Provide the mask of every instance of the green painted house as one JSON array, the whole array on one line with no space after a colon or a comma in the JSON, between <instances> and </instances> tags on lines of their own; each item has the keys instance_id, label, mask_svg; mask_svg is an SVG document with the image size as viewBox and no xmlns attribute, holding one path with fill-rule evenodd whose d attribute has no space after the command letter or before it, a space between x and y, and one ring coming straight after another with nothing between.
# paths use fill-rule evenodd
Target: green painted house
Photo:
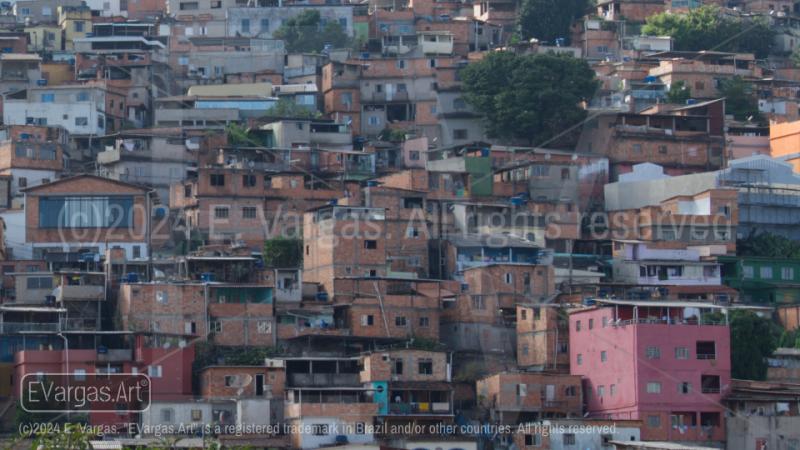
<instances>
[{"instance_id":1,"label":"green painted house","mask_svg":"<svg viewBox=\"0 0 800 450\"><path fill-rule=\"evenodd\" d=\"M722 279L723 283L739 291L743 302L792 304L800 302L800 259L787 259L759 257L722 256L717 259L722 265Z\"/></svg>"}]
</instances>

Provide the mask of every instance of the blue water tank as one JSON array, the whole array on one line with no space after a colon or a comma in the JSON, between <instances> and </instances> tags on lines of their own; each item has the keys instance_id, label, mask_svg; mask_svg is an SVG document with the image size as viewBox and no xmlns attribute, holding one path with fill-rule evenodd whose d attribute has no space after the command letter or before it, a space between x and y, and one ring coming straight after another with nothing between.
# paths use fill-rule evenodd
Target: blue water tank
<instances>
[{"instance_id":1,"label":"blue water tank","mask_svg":"<svg viewBox=\"0 0 800 450\"><path fill-rule=\"evenodd\" d=\"M125 278L125 281L129 283L137 283L139 280L138 273L132 272L133 273L128 273Z\"/></svg>"},{"instance_id":2,"label":"blue water tank","mask_svg":"<svg viewBox=\"0 0 800 450\"><path fill-rule=\"evenodd\" d=\"M316 299L319 301L328 301L328 296L327 292L318 292L316 295Z\"/></svg>"},{"instance_id":3,"label":"blue water tank","mask_svg":"<svg viewBox=\"0 0 800 450\"><path fill-rule=\"evenodd\" d=\"M201 274L201 281L204 282L213 282L215 278L214 274L206 272Z\"/></svg>"},{"instance_id":4,"label":"blue water tank","mask_svg":"<svg viewBox=\"0 0 800 450\"><path fill-rule=\"evenodd\" d=\"M697 100L691 98L686 100L686 105L693 105L697 104Z\"/></svg>"},{"instance_id":5,"label":"blue water tank","mask_svg":"<svg viewBox=\"0 0 800 450\"><path fill-rule=\"evenodd\" d=\"M657 77L653 76L648 76L643 80L647 83L654 83L658 81Z\"/></svg>"},{"instance_id":6,"label":"blue water tank","mask_svg":"<svg viewBox=\"0 0 800 450\"><path fill-rule=\"evenodd\" d=\"M37 86L47 86L48 84L48 80L46 79L38 79L36 82Z\"/></svg>"}]
</instances>

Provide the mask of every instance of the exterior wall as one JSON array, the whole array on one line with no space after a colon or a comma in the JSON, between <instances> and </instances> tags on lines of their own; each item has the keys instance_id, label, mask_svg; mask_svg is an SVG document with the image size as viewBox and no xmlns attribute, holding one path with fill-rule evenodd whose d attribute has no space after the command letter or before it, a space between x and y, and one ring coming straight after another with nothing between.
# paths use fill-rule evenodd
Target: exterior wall
<instances>
[{"instance_id":1,"label":"exterior wall","mask_svg":"<svg viewBox=\"0 0 800 450\"><path fill-rule=\"evenodd\" d=\"M416 382L450 381L450 370L447 353L441 352L414 350L391 350L386 352L376 352L363 357L362 361L363 369L360 373L360 382L365 383L381 381ZM432 364L432 374L422 374L417 371L419 360L430 360ZM393 369L393 364L399 360L403 365L403 374L396 374Z\"/></svg>"},{"instance_id":2,"label":"exterior wall","mask_svg":"<svg viewBox=\"0 0 800 450\"><path fill-rule=\"evenodd\" d=\"M510 424L516 424L519 418L532 413L537 417L549 416L578 417L582 414L581 376L576 376L530 373L500 373L477 381L476 391L482 407L492 410L492 420Z\"/></svg>"},{"instance_id":3,"label":"exterior wall","mask_svg":"<svg viewBox=\"0 0 800 450\"><path fill-rule=\"evenodd\" d=\"M569 370L569 360L567 319L559 316L566 313L557 308L517 305L516 319L517 327L517 362L519 366L535 368L543 370Z\"/></svg>"},{"instance_id":4,"label":"exterior wall","mask_svg":"<svg viewBox=\"0 0 800 450\"><path fill-rule=\"evenodd\" d=\"M212 366L203 369L200 375L200 394L207 399L228 399L234 397L257 398L255 381L243 387L235 386L226 386L225 377L233 376L242 378L251 377L255 380L256 375L264 375L264 398L282 399L284 394L285 380L285 371L281 369L255 366ZM242 392L238 393L241 388Z\"/></svg>"},{"instance_id":5,"label":"exterior wall","mask_svg":"<svg viewBox=\"0 0 800 450\"><path fill-rule=\"evenodd\" d=\"M770 153L771 157L779 157L793 155L800 151L800 120L795 122L779 123L774 123L770 125L770 135L769 139ZM797 167L794 172L798 172Z\"/></svg>"},{"instance_id":6,"label":"exterior wall","mask_svg":"<svg viewBox=\"0 0 800 450\"><path fill-rule=\"evenodd\" d=\"M496 325L481 323L471 323L460 322L456 323L444 323L441 328L442 336L440 340L455 351L463 351L493 353L513 354L516 347L516 334L514 329L501 325Z\"/></svg>"},{"instance_id":7,"label":"exterior wall","mask_svg":"<svg viewBox=\"0 0 800 450\"><path fill-rule=\"evenodd\" d=\"M781 449L786 444L791 445L800 441L800 417L794 416L785 417L779 416L767 416L749 415L745 417L737 415L727 418L727 450L748 450L756 448Z\"/></svg>"}]
</instances>

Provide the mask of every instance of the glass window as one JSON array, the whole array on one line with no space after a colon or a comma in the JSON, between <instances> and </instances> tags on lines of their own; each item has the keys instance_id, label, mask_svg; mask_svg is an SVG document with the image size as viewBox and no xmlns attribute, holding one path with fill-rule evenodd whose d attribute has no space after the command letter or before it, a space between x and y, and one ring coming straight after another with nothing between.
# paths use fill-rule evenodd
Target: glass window
<instances>
[{"instance_id":1,"label":"glass window","mask_svg":"<svg viewBox=\"0 0 800 450\"><path fill-rule=\"evenodd\" d=\"M133 198L129 196L111 197L98 197L41 197L39 201L39 227L44 228L129 228L133 226Z\"/></svg>"}]
</instances>

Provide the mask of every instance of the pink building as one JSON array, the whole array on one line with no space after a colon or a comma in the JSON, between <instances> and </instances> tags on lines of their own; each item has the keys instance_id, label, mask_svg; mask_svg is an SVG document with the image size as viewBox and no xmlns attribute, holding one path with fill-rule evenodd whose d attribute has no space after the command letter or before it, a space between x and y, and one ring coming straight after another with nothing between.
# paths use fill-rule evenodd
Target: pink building
<instances>
[{"instance_id":1,"label":"pink building","mask_svg":"<svg viewBox=\"0 0 800 450\"><path fill-rule=\"evenodd\" d=\"M52 350L23 350L16 353L14 360L14 395L21 399L22 380L25 375L48 376L45 374L71 373L70 382L74 385L82 384L87 385L101 383L102 379L90 378L94 374L146 374L150 377L152 399L162 401L192 398L192 364L195 354L194 345L186 343L182 337L159 335L137 335L133 337L133 348L117 349L86 349L70 348L68 353L62 349ZM137 413L120 412L91 412L88 418L90 425L101 425L114 426L122 432L130 422L136 422ZM100 405L104 410L108 405Z\"/></svg>"},{"instance_id":2,"label":"pink building","mask_svg":"<svg viewBox=\"0 0 800 450\"><path fill-rule=\"evenodd\" d=\"M571 374L583 376L584 396L590 418L642 420L642 440L719 442L725 440L724 411L721 400L729 388L731 378L729 326L717 305L696 302L597 300L599 305L571 312L569 321Z\"/></svg>"}]
</instances>

